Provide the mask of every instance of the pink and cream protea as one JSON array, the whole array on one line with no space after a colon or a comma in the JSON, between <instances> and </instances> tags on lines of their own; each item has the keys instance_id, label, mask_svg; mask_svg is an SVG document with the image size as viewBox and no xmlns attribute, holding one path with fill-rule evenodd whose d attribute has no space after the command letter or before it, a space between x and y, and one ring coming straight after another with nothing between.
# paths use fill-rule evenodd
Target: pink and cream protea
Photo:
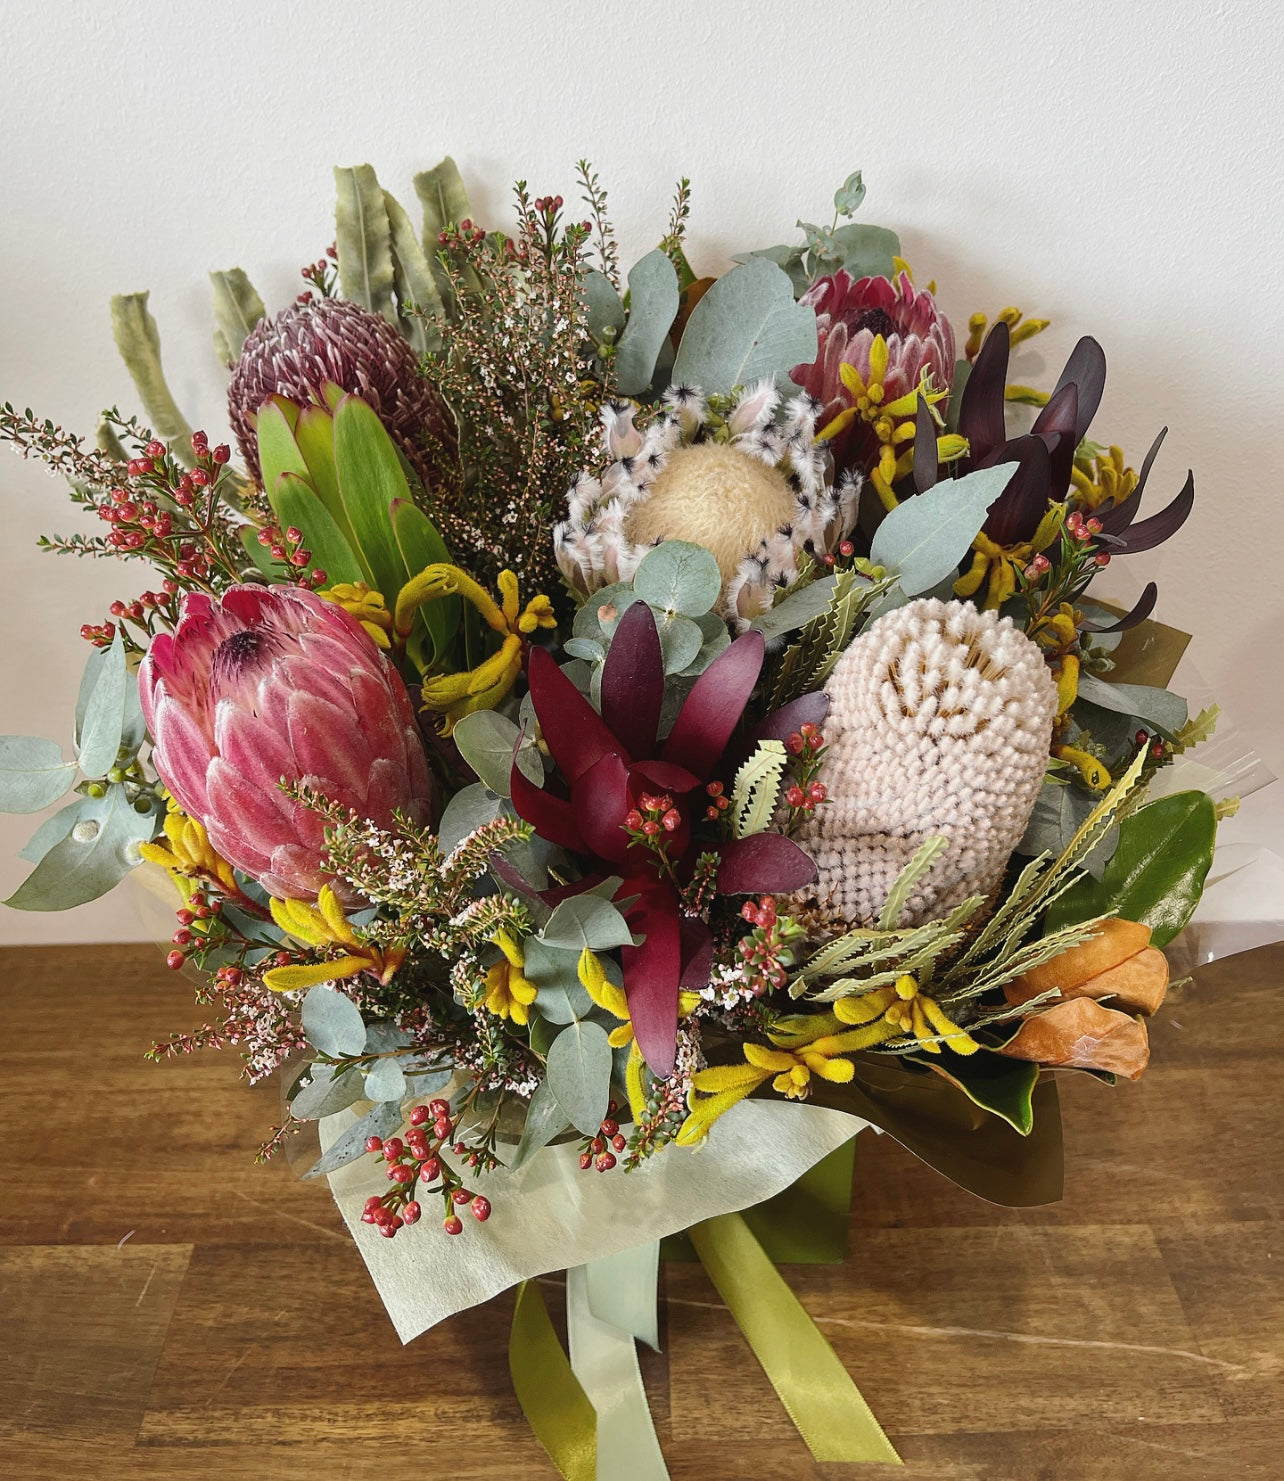
<instances>
[{"instance_id":1,"label":"pink and cream protea","mask_svg":"<svg viewBox=\"0 0 1284 1481\"><path fill-rule=\"evenodd\" d=\"M601 414L606 465L599 473L581 472L567 494L567 518L554 528L555 554L567 584L583 596L620 581L630 581L647 550L667 539L701 544L715 556L724 580L720 615L743 622L771 607L775 591L796 581L802 556L835 551L853 528L860 480L849 476L835 487L828 450L814 439L819 404L806 393L783 399L770 380L747 387L728 409L716 410L696 387L676 386L666 391L659 412L643 431L633 425L638 409L632 402L604 404Z\"/></svg>"},{"instance_id":2,"label":"pink and cream protea","mask_svg":"<svg viewBox=\"0 0 1284 1481\"><path fill-rule=\"evenodd\" d=\"M302 588L243 585L230 588L219 600L198 592L185 595L175 632L155 637L139 671L140 694L157 773L183 810L203 824L217 853L277 898L315 899L323 883L334 883L323 867L323 822L315 812L280 789L281 780L304 785L381 826L390 823L395 809L421 822L429 817L432 788L423 747L403 681L355 619L339 607ZM356 898L339 883L334 889L347 904Z\"/></svg>"},{"instance_id":3,"label":"pink and cream protea","mask_svg":"<svg viewBox=\"0 0 1284 1481\"><path fill-rule=\"evenodd\" d=\"M794 367L791 378L822 405L818 423L821 429L853 401L841 378L839 367L845 363L856 369L865 385L871 381L871 349L880 335L887 345L887 367L882 379L884 405L917 389L926 379L934 391L949 391L955 368L954 331L929 290L916 290L908 274L902 271L892 281L880 276L855 280L844 270L816 281L800 301L816 309L819 354L813 363ZM858 418L833 441L836 465L869 472L879 456L878 438Z\"/></svg>"}]
</instances>

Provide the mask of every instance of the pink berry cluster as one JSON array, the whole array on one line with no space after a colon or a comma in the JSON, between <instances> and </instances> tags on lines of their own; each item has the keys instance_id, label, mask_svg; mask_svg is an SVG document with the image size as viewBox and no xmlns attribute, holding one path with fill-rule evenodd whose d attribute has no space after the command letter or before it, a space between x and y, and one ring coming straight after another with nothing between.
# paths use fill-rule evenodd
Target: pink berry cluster
<instances>
[{"instance_id":1,"label":"pink berry cluster","mask_svg":"<svg viewBox=\"0 0 1284 1481\"><path fill-rule=\"evenodd\" d=\"M668 852L669 839L682 825L683 819L670 794L656 795L644 792L637 800L637 805L628 812L622 825L631 843L639 845L654 853L665 871L671 873L672 867Z\"/></svg>"},{"instance_id":2,"label":"pink berry cluster","mask_svg":"<svg viewBox=\"0 0 1284 1481\"><path fill-rule=\"evenodd\" d=\"M190 953L209 945L203 924L217 914L221 903L217 897L211 899L204 890L197 889L189 896L186 905L176 911L177 928L171 938L172 948L166 958L167 967L179 971L185 964ZM220 983L230 986L238 985L242 974L235 967L220 967L215 975Z\"/></svg>"},{"instance_id":3,"label":"pink berry cluster","mask_svg":"<svg viewBox=\"0 0 1284 1481\"><path fill-rule=\"evenodd\" d=\"M705 787L706 794L710 800L705 811L705 818L710 821L718 821L730 806L730 800L725 794L724 784L718 780L712 780Z\"/></svg>"},{"instance_id":4,"label":"pink berry cluster","mask_svg":"<svg viewBox=\"0 0 1284 1481\"><path fill-rule=\"evenodd\" d=\"M806 814L814 813L816 807L828 799L827 787L815 779L823 761L825 739L818 726L811 722L805 722L786 739L786 750L795 759L796 779L785 790L785 801L791 810L790 824Z\"/></svg>"},{"instance_id":5,"label":"pink berry cluster","mask_svg":"<svg viewBox=\"0 0 1284 1481\"><path fill-rule=\"evenodd\" d=\"M608 1172L617 1165L616 1153L624 1152L628 1141L621 1131L617 1117L620 1109L612 1101L595 1137L583 1139L579 1162L580 1168L585 1171L595 1169L599 1172Z\"/></svg>"},{"instance_id":6,"label":"pink berry cluster","mask_svg":"<svg viewBox=\"0 0 1284 1481\"><path fill-rule=\"evenodd\" d=\"M836 552L820 552L817 557L820 564L827 568L834 568L838 563L838 559L849 560L855 555L855 544L849 539L844 539L839 544Z\"/></svg>"},{"instance_id":7,"label":"pink berry cluster","mask_svg":"<svg viewBox=\"0 0 1284 1481\"><path fill-rule=\"evenodd\" d=\"M754 995L760 997L771 991L782 989L787 985L789 969L796 965L795 945L803 940L805 932L791 917L779 915L774 897L765 895L756 902L748 900L741 909L741 916L754 928L737 943L743 979Z\"/></svg>"},{"instance_id":8,"label":"pink berry cluster","mask_svg":"<svg viewBox=\"0 0 1284 1481\"><path fill-rule=\"evenodd\" d=\"M269 550L273 561L289 567L293 572L297 572L296 584L305 589L323 587L329 582L328 574L323 568L311 568L312 552L303 545L304 535L296 526L288 526L284 531L275 525L267 525L259 530L256 537L260 545Z\"/></svg>"},{"instance_id":9,"label":"pink berry cluster","mask_svg":"<svg viewBox=\"0 0 1284 1481\"><path fill-rule=\"evenodd\" d=\"M418 1222L422 1212L416 1185L441 1196L445 1213L442 1226L449 1235L461 1234L464 1225L456 1210L467 1205L474 1219L484 1223L492 1213L489 1199L468 1189L442 1155L456 1133L457 1120L452 1117L449 1102L440 1098L412 1108L405 1138L372 1136L366 1140L366 1151L386 1163L386 1176L392 1187L385 1193L367 1198L361 1220L378 1228L380 1235L391 1239L401 1228ZM463 1143L454 1143L451 1149L460 1155L467 1150Z\"/></svg>"},{"instance_id":10,"label":"pink berry cluster","mask_svg":"<svg viewBox=\"0 0 1284 1481\"><path fill-rule=\"evenodd\" d=\"M301 269L301 276L307 282L324 298L332 297L337 278L337 245L331 244L326 250L323 257ZM314 296L311 288L298 294L296 300L300 304L310 303Z\"/></svg>"}]
</instances>

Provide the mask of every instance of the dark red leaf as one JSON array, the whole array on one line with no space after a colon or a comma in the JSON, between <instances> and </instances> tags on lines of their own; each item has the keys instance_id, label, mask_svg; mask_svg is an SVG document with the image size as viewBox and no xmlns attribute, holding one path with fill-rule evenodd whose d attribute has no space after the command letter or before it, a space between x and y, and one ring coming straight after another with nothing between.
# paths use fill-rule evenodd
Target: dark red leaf
<instances>
[{"instance_id":1,"label":"dark red leaf","mask_svg":"<svg viewBox=\"0 0 1284 1481\"><path fill-rule=\"evenodd\" d=\"M1075 385L1077 392L1077 406L1074 430L1074 446L1082 441L1100 404L1106 376L1106 360L1100 344L1090 336L1083 336L1076 345L1054 388L1053 398L1068 385Z\"/></svg>"},{"instance_id":2,"label":"dark red leaf","mask_svg":"<svg viewBox=\"0 0 1284 1481\"><path fill-rule=\"evenodd\" d=\"M1097 517L1101 519L1105 533L1118 536L1132 524L1138 512L1141 499L1144 493L1152 467L1168 431L1166 427L1161 429L1147 454L1138 477L1137 485L1129 497L1120 505L1097 511Z\"/></svg>"},{"instance_id":3,"label":"dark red leaf","mask_svg":"<svg viewBox=\"0 0 1284 1481\"><path fill-rule=\"evenodd\" d=\"M934 486L937 481L939 469L937 449L937 428L926 397L920 395L917 405L913 467L913 483L920 493Z\"/></svg>"},{"instance_id":4,"label":"dark red leaf","mask_svg":"<svg viewBox=\"0 0 1284 1481\"><path fill-rule=\"evenodd\" d=\"M721 859L717 879L718 892L730 894L790 892L816 881L817 869L812 859L797 843L781 834L762 833L729 842L720 848Z\"/></svg>"},{"instance_id":5,"label":"dark red leaf","mask_svg":"<svg viewBox=\"0 0 1284 1481\"><path fill-rule=\"evenodd\" d=\"M1007 441L1005 418L1005 391L1010 348L1010 334L1007 324L1000 321L991 328L970 370L960 403L958 430L968 440L970 464L975 467Z\"/></svg>"},{"instance_id":6,"label":"dark red leaf","mask_svg":"<svg viewBox=\"0 0 1284 1481\"><path fill-rule=\"evenodd\" d=\"M572 802L579 829L590 852L619 865L629 860L629 838L623 830L624 820L631 806L627 768L618 753L602 757L572 785Z\"/></svg>"},{"instance_id":7,"label":"dark red leaf","mask_svg":"<svg viewBox=\"0 0 1284 1481\"><path fill-rule=\"evenodd\" d=\"M1136 626L1149 617L1154 608L1157 598L1157 585L1153 581L1148 583L1135 606L1124 616L1109 624L1101 624L1085 621L1082 625L1084 631L1096 633L1106 633L1121 632Z\"/></svg>"},{"instance_id":8,"label":"dark red leaf","mask_svg":"<svg viewBox=\"0 0 1284 1481\"><path fill-rule=\"evenodd\" d=\"M518 893L537 900L551 907L574 895L588 891L604 880L607 876L599 871L567 884L540 890L527 881L511 860L497 852L490 856L489 865L492 873L506 885Z\"/></svg>"},{"instance_id":9,"label":"dark red leaf","mask_svg":"<svg viewBox=\"0 0 1284 1481\"><path fill-rule=\"evenodd\" d=\"M986 466L1016 462L1019 466L1003 492L991 507L983 527L985 533L998 544L1006 546L1030 540L1047 509L1051 471L1051 458L1047 445L1041 437L1030 435L1013 440L986 460Z\"/></svg>"},{"instance_id":10,"label":"dark red leaf","mask_svg":"<svg viewBox=\"0 0 1284 1481\"><path fill-rule=\"evenodd\" d=\"M682 957L677 896L665 882L649 883L625 917L634 933L646 935L642 945L621 948L621 962L630 1017L638 1046L653 1074L662 1079L673 1073Z\"/></svg>"},{"instance_id":11,"label":"dark red leaf","mask_svg":"<svg viewBox=\"0 0 1284 1481\"><path fill-rule=\"evenodd\" d=\"M723 780L730 778L756 749L760 741L771 739L784 742L805 723L822 726L828 714L830 703L829 697L824 691L818 690L799 697L767 715L725 754L722 760Z\"/></svg>"},{"instance_id":12,"label":"dark red leaf","mask_svg":"<svg viewBox=\"0 0 1284 1481\"><path fill-rule=\"evenodd\" d=\"M550 842L578 853L585 852L585 843L577 824L572 803L557 797L532 783L515 764L510 772L510 788L513 805L519 816L533 825L539 834Z\"/></svg>"},{"instance_id":13,"label":"dark red leaf","mask_svg":"<svg viewBox=\"0 0 1284 1481\"><path fill-rule=\"evenodd\" d=\"M1164 510L1138 523L1131 524L1110 548L1121 554L1135 553L1153 548L1169 538L1185 523L1193 508L1194 490L1193 471L1188 471L1187 479L1180 493Z\"/></svg>"},{"instance_id":14,"label":"dark red leaf","mask_svg":"<svg viewBox=\"0 0 1284 1481\"><path fill-rule=\"evenodd\" d=\"M696 680L662 749L662 758L685 767L702 779L708 777L725 749L757 682L764 658L765 646L761 633L751 629L733 641Z\"/></svg>"},{"instance_id":15,"label":"dark red leaf","mask_svg":"<svg viewBox=\"0 0 1284 1481\"><path fill-rule=\"evenodd\" d=\"M663 792L684 793L701 786L701 779L684 767L662 760L644 760L634 764L630 769L631 777L642 778L653 787Z\"/></svg>"},{"instance_id":16,"label":"dark red leaf","mask_svg":"<svg viewBox=\"0 0 1284 1481\"><path fill-rule=\"evenodd\" d=\"M1050 398L1032 427L1032 434L1039 436L1047 443L1050 455L1049 497L1058 500L1063 499L1069 487L1077 439L1075 435L1077 416L1078 391L1074 383L1064 386Z\"/></svg>"},{"instance_id":17,"label":"dark red leaf","mask_svg":"<svg viewBox=\"0 0 1284 1481\"><path fill-rule=\"evenodd\" d=\"M548 652L536 646L531 651L528 666L530 692L544 738L563 775L572 784L604 755L618 751L621 747L602 718L561 670Z\"/></svg>"},{"instance_id":18,"label":"dark red leaf","mask_svg":"<svg viewBox=\"0 0 1284 1481\"><path fill-rule=\"evenodd\" d=\"M708 927L700 920L683 917L680 923L682 965L680 979L680 986L687 989L698 990L708 985L713 962L713 937Z\"/></svg>"},{"instance_id":19,"label":"dark red leaf","mask_svg":"<svg viewBox=\"0 0 1284 1481\"><path fill-rule=\"evenodd\" d=\"M648 604L639 600L631 605L620 620L603 667L601 691L601 716L607 726L624 745L631 760L651 755L654 749L664 693L663 658L654 616Z\"/></svg>"}]
</instances>

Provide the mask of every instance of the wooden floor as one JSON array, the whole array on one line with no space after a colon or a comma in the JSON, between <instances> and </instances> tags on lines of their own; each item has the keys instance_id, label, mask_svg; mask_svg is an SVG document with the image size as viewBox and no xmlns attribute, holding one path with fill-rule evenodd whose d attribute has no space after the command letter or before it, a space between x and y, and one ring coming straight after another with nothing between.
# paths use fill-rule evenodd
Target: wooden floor
<instances>
[{"instance_id":1,"label":"wooden floor","mask_svg":"<svg viewBox=\"0 0 1284 1481\"><path fill-rule=\"evenodd\" d=\"M1140 1083L1110 1090L1078 1077L1063 1087L1068 1151L1067 1197L1058 1207L1016 1214L956 1191L886 1138L861 1138L851 1256L842 1267L789 1267L786 1272L906 1458L905 1470L814 1465L698 1265L664 1270L663 1353L644 1363L659 1433L675 1481L777 1481L854 1476L1003 1481L1284 1476L1284 1252L1280 1239L1284 948L1270 948L1205 969L1154 1025L1152 1068ZM270 1094L243 1086L232 1053L152 1066L140 1057L151 1037L200 1022L187 985L145 947L0 951L0 1476L18 1481L372 1481L383 1477L546 1478L555 1474L526 1428L509 1387L505 1358L511 1296L450 1320L404 1349L398 1343L323 1185L298 1183L285 1163L257 1169L250 1153L279 1111Z\"/></svg>"}]
</instances>

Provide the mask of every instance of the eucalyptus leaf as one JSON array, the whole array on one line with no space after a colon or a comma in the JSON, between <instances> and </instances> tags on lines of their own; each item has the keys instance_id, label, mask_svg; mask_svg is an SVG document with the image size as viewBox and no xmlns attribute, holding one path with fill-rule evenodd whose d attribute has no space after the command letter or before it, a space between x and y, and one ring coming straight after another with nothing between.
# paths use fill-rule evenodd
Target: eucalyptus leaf
<instances>
[{"instance_id":1,"label":"eucalyptus leaf","mask_svg":"<svg viewBox=\"0 0 1284 1481\"><path fill-rule=\"evenodd\" d=\"M602 663L607 652L601 642L595 639L583 637L572 637L562 645L564 653L571 657L581 659L593 663Z\"/></svg>"},{"instance_id":2,"label":"eucalyptus leaf","mask_svg":"<svg viewBox=\"0 0 1284 1481\"><path fill-rule=\"evenodd\" d=\"M295 1095L290 1103L291 1114L298 1120L315 1120L345 1109L364 1096L363 1077L359 1069L351 1066L338 1067L315 1062L310 1067L310 1079Z\"/></svg>"},{"instance_id":3,"label":"eucalyptus leaf","mask_svg":"<svg viewBox=\"0 0 1284 1481\"><path fill-rule=\"evenodd\" d=\"M29 813L39 811L56 801L71 788L77 772L77 763L65 761L57 742L36 737L4 736L0 738L0 812Z\"/></svg>"},{"instance_id":4,"label":"eucalyptus leaf","mask_svg":"<svg viewBox=\"0 0 1284 1481\"><path fill-rule=\"evenodd\" d=\"M1189 718L1186 700L1166 689L1145 685L1108 683L1092 675L1080 672L1078 686L1078 697L1102 708L1141 719L1173 738Z\"/></svg>"},{"instance_id":5,"label":"eucalyptus leaf","mask_svg":"<svg viewBox=\"0 0 1284 1481\"><path fill-rule=\"evenodd\" d=\"M855 224L837 228L832 234L831 245L841 259L841 265L853 278L872 277L891 277L894 271L894 258L901 254L899 236L889 229L867 224Z\"/></svg>"},{"instance_id":6,"label":"eucalyptus leaf","mask_svg":"<svg viewBox=\"0 0 1284 1481\"><path fill-rule=\"evenodd\" d=\"M407 1090L407 1080L401 1065L396 1058L389 1057L375 1061L365 1074L365 1098L375 1102L396 1100L399 1104Z\"/></svg>"},{"instance_id":7,"label":"eucalyptus leaf","mask_svg":"<svg viewBox=\"0 0 1284 1481\"><path fill-rule=\"evenodd\" d=\"M230 368L239 359L245 340L265 315L265 306L244 271L238 267L222 271L210 271L209 276L213 289L214 313L217 327L214 335L216 352L221 362Z\"/></svg>"},{"instance_id":8,"label":"eucalyptus leaf","mask_svg":"<svg viewBox=\"0 0 1284 1481\"><path fill-rule=\"evenodd\" d=\"M695 660L703 648L705 641L704 635L698 624L689 618L678 615L661 614L657 628L665 675L673 675L685 671Z\"/></svg>"},{"instance_id":9,"label":"eucalyptus leaf","mask_svg":"<svg viewBox=\"0 0 1284 1481\"><path fill-rule=\"evenodd\" d=\"M734 388L762 379L786 380L793 366L814 361L818 344L815 313L811 308L795 302L793 285L787 272L765 257L755 257L719 278L697 304L688 320L672 372L673 383L698 386L707 394L729 395Z\"/></svg>"},{"instance_id":10,"label":"eucalyptus leaf","mask_svg":"<svg viewBox=\"0 0 1284 1481\"><path fill-rule=\"evenodd\" d=\"M102 798L85 798L79 806L80 814L67 834L47 851L25 881L5 903L14 908L43 911L64 910L90 901L109 891L141 862L138 845L152 838L158 821L155 812L136 812L123 785L111 785Z\"/></svg>"},{"instance_id":11,"label":"eucalyptus leaf","mask_svg":"<svg viewBox=\"0 0 1284 1481\"><path fill-rule=\"evenodd\" d=\"M578 978L578 953L566 948L554 948L536 936L528 938L524 945L524 969L526 977L536 986L537 994L534 1006L541 1017L554 1024L568 1024L587 1016L593 1008L592 1000Z\"/></svg>"},{"instance_id":12,"label":"eucalyptus leaf","mask_svg":"<svg viewBox=\"0 0 1284 1481\"><path fill-rule=\"evenodd\" d=\"M96 799L80 797L44 820L19 852L19 857L33 864L38 863L53 846L68 836L75 825L95 803Z\"/></svg>"},{"instance_id":13,"label":"eucalyptus leaf","mask_svg":"<svg viewBox=\"0 0 1284 1481\"><path fill-rule=\"evenodd\" d=\"M471 833L493 821L500 815L502 800L479 782L463 788L450 799L438 823L438 840L442 852L448 855Z\"/></svg>"},{"instance_id":14,"label":"eucalyptus leaf","mask_svg":"<svg viewBox=\"0 0 1284 1481\"><path fill-rule=\"evenodd\" d=\"M322 1053L333 1058L362 1055L366 1041L366 1027L360 1011L352 1001L329 985L321 984L311 988L304 997L301 1008L302 1026L309 1043Z\"/></svg>"},{"instance_id":15,"label":"eucalyptus leaf","mask_svg":"<svg viewBox=\"0 0 1284 1481\"><path fill-rule=\"evenodd\" d=\"M804 263L805 247L780 245L735 255L732 260L737 263L744 264L756 259L769 260L781 268L789 276L795 297L801 296L810 285Z\"/></svg>"},{"instance_id":16,"label":"eucalyptus leaf","mask_svg":"<svg viewBox=\"0 0 1284 1481\"><path fill-rule=\"evenodd\" d=\"M303 1176L308 1179L328 1174L364 1155L366 1140L372 1136L386 1138L399 1128L403 1120L400 1102L388 1100L377 1104L367 1114L341 1134L322 1156Z\"/></svg>"},{"instance_id":17,"label":"eucalyptus leaf","mask_svg":"<svg viewBox=\"0 0 1284 1481\"><path fill-rule=\"evenodd\" d=\"M335 167L336 201L335 220L339 278L344 297L393 322L397 319L393 296L395 281L391 245L391 228L382 190L372 166Z\"/></svg>"},{"instance_id":18,"label":"eucalyptus leaf","mask_svg":"<svg viewBox=\"0 0 1284 1481\"><path fill-rule=\"evenodd\" d=\"M619 391L626 396L640 395L651 387L660 352L678 313L680 295L676 271L666 253L657 248L646 255L629 270L628 278L629 316L619 340L613 364Z\"/></svg>"},{"instance_id":19,"label":"eucalyptus leaf","mask_svg":"<svg viewBox=\"0 0 1284 1481\"><path fill-rule=\"evenodd\" d=\"M123 733L125 704L130 680L127 670L122 635L118 630L100 666L97 680L86 704L81 730L79 765L88 778L102 778L116 763Z\"/></svg>"},{"instance_id":20,"label":"eucalyptus leaf","mask_svg":"<svg viewBox=\"0 0 1284 1481\"><path fill-rule=\"evenodd\" d=\"M592 268L585 274L582 291L586 310L588 333L595 343L601 344L608 330L618 334L625 324L626 314L624 305L615 287L603 273Z\"/></svg>"},{"instance_id":21,"label":"eucalyptus leaf","mask_svg":"<svg viewBox=\"0 0 1284 1481\"><path fill-rule=\"evenodd\" d=\"M633 588L637 595L660 611L695 618L710 612L722 591L722 577L717 561L710 551L698 544L677 540L665 542L648 551L639 564L634 577Z\"/></svg>"},{"instance_id":22,"label":"eucalyptus leaf","mask_svg":"<svg viewBox=\"0 0 1284 1481\"><path fill-rule=\"evenodd\" d=\"M866 189L862 179L862 172L858 170L850 174L844 183L834 195L834 206L837 213L849 217L855 214L865 197Z\"/></svg>"},{"instance_id":23,"label":"eucalyptus leaf","mask_svg":"<svg viewBox=\"0 0 1284 1481\"><path fill-rule=\"evenodd\" d=\"M541 934L544 944L580 953L585 948L600 951L633 944L633 938L623 915L614 905L596 895L586 893L574 896L558 904Z\"/></svg>"},{"instance_id":24,"label":"eucalyptus leaf","mask_svg":"<svg viewBox=\"0 0 1284 1481\"><path fill-rule=\"evenodd\" d=\"M546 1063L547 1083L565 1115L581 1134L588 1136L596 1135L606 1112L610 1097L610 1082L613 1060L606 1030L594 1021L580 1020L565 1028L550 1046Z\"/></svg>"},{"instance_id":25,"label":"eucalyptus leaf","mask_svg":"<svg viewBox=\"0 0 1284 1481\"><path fill-rule=\"evenodd\" d=\"M872 563L898 574L901 592L911 597L928 590L956 570L985 521L986 515L1017 470L1013 463L975 471L958 479L946 479L916 496L906 499L886 515L876 530L869 555Z\"/></svg>"},{"instance_id":26,"label":"eucalyptus leaf","mask_svg":"<svg viewBox=\"0 0 1284 1481\"><path fill-rule=\"evenodd\" d=\"M569 1126L568 1120L547 1080L541 1082L532 1095L521 1137L514 1152L506 1163L510 1171L515 1171Z\"/></svg>"},{"instance_id":27,"label":"eucalyptus leaf","mask_svg":"<svg viewBox=\"0 0 1284 1481\"><path fill-rule=\"evenodd\" d=\"M479 710L466 715L456 724L453 737L464 759L490 791L502 798L509 798L511 769L515 761L522 773L535 784L543 786L544 774L538 751L529 736L523 737L515 722L492 710Z\"/></svg>"},{"instance_id":28,"label":"eucalyptus leaf","mask_svg":"<svg viewBox=\"0 0 1284 1481\"><path fill-rule=\"evenodd\" d=\"M702 643L696 655L685 667L678 671L679 677L699 676L730 644L731 640L725 620L716 613L707 613L695 620L701 631Z\"/></svg>"}]
</instances>

